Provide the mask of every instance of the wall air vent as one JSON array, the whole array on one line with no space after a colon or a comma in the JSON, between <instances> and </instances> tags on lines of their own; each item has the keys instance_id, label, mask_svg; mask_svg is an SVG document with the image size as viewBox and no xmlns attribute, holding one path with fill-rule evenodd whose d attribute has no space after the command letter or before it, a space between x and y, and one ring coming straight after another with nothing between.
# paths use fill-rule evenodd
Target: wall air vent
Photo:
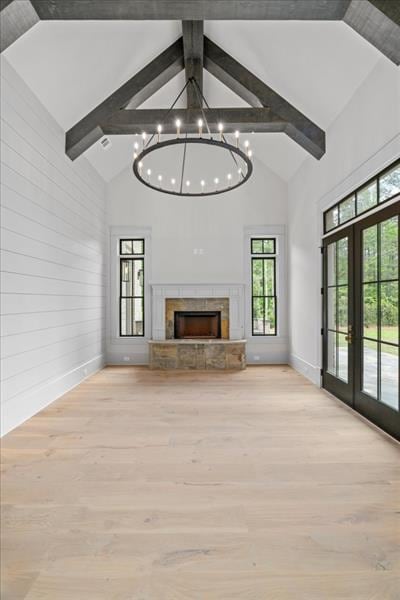
<instances>
[{"instance_id":1,"label":"wall air vent","mask_svg":"<svg viewBox=\"0 0 400 600\"><path fill-rule=\"evenodd\" d=\"M103 137L100 141L100 143L102 147L104 150L108 150L111 146L112 145L110 139L107 137Z\"/></svg>"}]
</instances>

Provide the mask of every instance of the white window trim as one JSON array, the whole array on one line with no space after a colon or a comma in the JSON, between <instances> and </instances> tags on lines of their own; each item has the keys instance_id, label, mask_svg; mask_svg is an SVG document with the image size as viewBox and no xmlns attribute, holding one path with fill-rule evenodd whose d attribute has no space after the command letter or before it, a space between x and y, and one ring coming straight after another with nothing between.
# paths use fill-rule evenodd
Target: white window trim
<instances>
[{"instance_id":1,"label":"white window trim","mask_svg":"<svg viewBox=\"0 0 400 600\"><path fill-rule=\"evenodd\" d=\"M151 278L151 228L138 228L126 226L128 227L110 227L110 312L109 316L110 328L110 340L125 345L138 345L152 338L151 326L152 322L151 315L151 288L150 284ZM120 274L119 266L120 262L119 245L120 239L144 239L145 248L144 259L144 271L145 275L144 296L144 308L145 318L144 322L145 332L144 336L120 336L119 312Z\"/></svg>"},{"instance_id":2,"label":"white window trim","mask_svg":"<svg viewBox=\"0 0 400 600\"><path fill-rule=\"evenodd\" d=\"M246 284L245 289L245 327L246 339L254 343L269 344L282 343L283 339L287 339L288 335L287 304L287 279L286 256L286 229L285 225L268 225L263 226L250 226L245 228L244 233L244 272ZM268 336L252 335L251 310L252 295L251 282L251 239L255 237L264 237L275 238L276 242L276 255L277 313L277 336Z\"/></svg>"}]
</instances>

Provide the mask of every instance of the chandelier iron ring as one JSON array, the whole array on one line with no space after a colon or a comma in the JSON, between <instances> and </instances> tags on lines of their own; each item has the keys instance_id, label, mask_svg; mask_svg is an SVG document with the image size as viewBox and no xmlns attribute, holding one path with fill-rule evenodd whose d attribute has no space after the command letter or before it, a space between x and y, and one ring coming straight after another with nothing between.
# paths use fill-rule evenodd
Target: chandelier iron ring
<instances>
[{"instance_id":1,"label":"chandelier iron ring","mask_svg":"<svg viewBox=\"0 0 400 600\"><path fill-rule=\"evenodd\" d=\"M234 190L247 182L251 175L253 170L253 165L248 155L239 147L231 144L225 141L202 137L180 137L172 139L158 142L154 144L146 146L137 155L133 162L133 171L137 179L146 186L156 191L178 196L198 197L215 195L224 193ZM223 187L216 189L194 192L183 190L182 180L180 187L175 189L172 187L164 187L160 184L158 185L149 178L145 178L145 168L138 166L143 164L144 158L150 154L157 151L170 146L183 146L187 144L208 145L223 149L231 154L232 158L239 157L245 164L247 168L244 173L241 168L237 181Z\"/></svg>"}]
</instances>

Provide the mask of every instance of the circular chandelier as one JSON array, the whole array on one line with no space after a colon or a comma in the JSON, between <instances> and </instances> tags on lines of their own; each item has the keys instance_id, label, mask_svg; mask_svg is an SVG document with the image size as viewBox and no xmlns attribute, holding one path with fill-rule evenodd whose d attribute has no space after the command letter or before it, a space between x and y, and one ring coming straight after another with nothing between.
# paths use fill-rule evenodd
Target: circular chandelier
<instances>
[{"instance_id":1,"label":"circular chandelier","mask_svg":"<svg viewBox=\"0 0 400 600\"><path fill-rule=\"evenodd\" d=\"M153 134L149 136L146 132L142 132L142 144L134 142L133 171L138 180L148 187L169 194L183 196L209 196L230 191L244 184L251 176L253 169L251 158L253 154L247 139L241 148L239 130L227 135L233 135L232 142L228 141L222 122L218 123L217 132L211 132L203 107L203 103L209 107L195 79L191 77L187 82L166 114L163 123L158 123ZM185 125L178 117L175 122L176 134L162 138L165 125L169 114L188 85L193 85L200 105L198 118L196 124L186 124L188 129L193 130L194 126L197 133L191 135L184 131Z\"/></svg>"}]
</instances>

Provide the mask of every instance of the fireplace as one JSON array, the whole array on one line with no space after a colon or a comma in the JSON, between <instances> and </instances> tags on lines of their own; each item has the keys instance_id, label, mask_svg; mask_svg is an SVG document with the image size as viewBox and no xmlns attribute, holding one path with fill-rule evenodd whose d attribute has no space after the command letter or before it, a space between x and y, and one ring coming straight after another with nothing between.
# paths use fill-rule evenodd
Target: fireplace
<instances>
[{"instance_id":1,"label":"fireplace","mask_svg":"<svg viewBox=\"0 0 400 600\"><path fill-rule=\"evenodd\" d=\"M230 335L229 314L229 298L209 297L201 297L197 298L185 297L177 298L165 298L165 339L169 340L178 339L199 339L203 338L205 342L215 339L220 340L229 339Z\"/></svg>"},{"instance_id":2,"label":"fireplace","mask_svg":"<svg viewBox=\"0 0 400 600\"><path fill-rule=\"evenodd\" d=\"M221 311L174 311L174 339L217 339L221 338Z\"/></svg>"}]
</instances>

